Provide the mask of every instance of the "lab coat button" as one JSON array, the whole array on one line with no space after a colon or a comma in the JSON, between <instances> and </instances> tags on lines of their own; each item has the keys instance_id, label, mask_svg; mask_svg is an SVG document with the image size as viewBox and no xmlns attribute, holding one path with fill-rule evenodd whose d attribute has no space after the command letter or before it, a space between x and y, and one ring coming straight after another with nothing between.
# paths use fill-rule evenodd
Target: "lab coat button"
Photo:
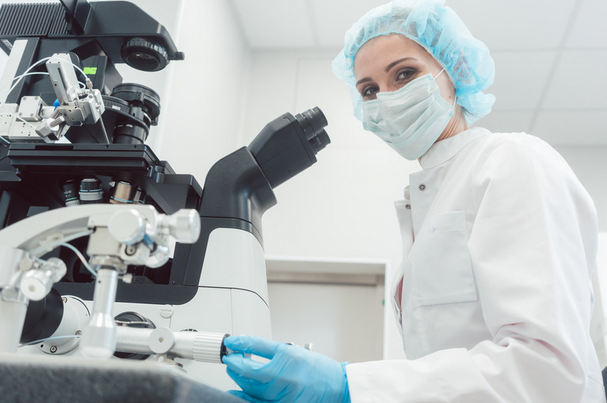
<instances>
[{"instance_id":1,"label":"lab coat button","mask_svg":"<svg viewBox=\"0 0 607 403\"><path fill-rule=\"evenodd\" d=\"M422 185L419 185L419 189L422 191L425 190L426 186L424 184L420 184Z\"/></svg>"}]
</instances>

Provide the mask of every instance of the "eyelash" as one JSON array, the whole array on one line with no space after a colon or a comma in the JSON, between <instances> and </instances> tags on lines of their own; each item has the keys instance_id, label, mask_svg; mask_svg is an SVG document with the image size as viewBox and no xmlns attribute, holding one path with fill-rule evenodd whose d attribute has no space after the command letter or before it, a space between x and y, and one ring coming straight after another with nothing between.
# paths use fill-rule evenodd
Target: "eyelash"
<instances>
[{"instance_id":1,"label":"eyelash","mask_svg":"<svg viewBox=\"0 0 607 403\"><path fill-rule=\"evenodd\" d=\"M406 68L398 71L395 76L395 81L398 82L407 81L414 76L417 72L417 70L412 68ZM379 90L378 86L374 85L369 86L364 88L361 93L363 99L369 98L374 96ZM400 79L401 75L405 75L406 76Z\"/></svg>"},{"instance_id":2,"label":"eyelash","mask_svg":"<svg viewBox=\"0 0 607 403\"><path fill-rule=\"evenodd\" d=\"M396 80L398 81L402 80L405 81L414 76L417 71L414 69L410 68L406 68L406 69L399 70L396 75ZM399 78L403 73L407 73L407 75L405 78L401 79Z\"/></svg>"},{"instance_id":3,"label":"eyelash","mask_svg":"<svg viewBox=\"0 0 607 403\"><path fill-rule=\"evenodd\" d=\"M375 93L378 92L379 88L376 86L368 86L363 89L361 94L363 98L366 98L374 96ZM374 91L371 93L369 93L369 91Z\"/></svg>"}]
</instances>

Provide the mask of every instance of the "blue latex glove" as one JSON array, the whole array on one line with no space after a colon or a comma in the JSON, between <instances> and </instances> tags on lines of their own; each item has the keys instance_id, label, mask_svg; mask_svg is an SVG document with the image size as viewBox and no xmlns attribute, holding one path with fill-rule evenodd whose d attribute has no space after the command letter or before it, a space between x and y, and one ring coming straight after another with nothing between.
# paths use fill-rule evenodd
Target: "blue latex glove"
<instances>
[{"instance_id":1,"label":"blue latex glove","mask_svg":"<svg viewBox=\"0 0 607 403\"><path fill-rule=\"evenodd\" d=\"M345 368L346 363L341 364L327 357L300 347L251 336L233 336L225 339L224 343L227 348L236 352L223 358L223 362L227 365L227 373L244 391L228 391L232 394L250 402L307 403L307 402L330 403L350 403L350 399ZM268 363L262 363L246 358L243 354L251 354L270 359Z\"/></svg>"}]
</instances>

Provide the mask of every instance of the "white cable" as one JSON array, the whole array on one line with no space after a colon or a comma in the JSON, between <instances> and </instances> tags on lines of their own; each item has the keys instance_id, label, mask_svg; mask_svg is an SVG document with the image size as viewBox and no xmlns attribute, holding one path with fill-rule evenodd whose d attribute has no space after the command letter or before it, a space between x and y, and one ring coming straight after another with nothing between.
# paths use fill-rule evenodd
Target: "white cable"
<instances>
[{"instance_id":1,"label":"white cable","mask_svg":"<svg viewBox=\"0 0 607 403\"><path fill-rule=\"evenodd\" d=\"M11 81L17 80L9 90L8 93L9 95L23 78L29 75L39 74L43 74L48 75L48 72L39 72L29 73L31 69L32 69L43 62L50 60L54 56L49 56L51 57L46 57L39 60L30 66L22 75L16 77ZM70 61L70 64L77 70L89 81L88 77L81 68ZM79 82L81 84L86 88L86 84ZM9 84L8 82L2 89Z\"/></svg>"},{"instance_id":2,"label":"white cable","mask_svg":"<svg viewBox=\"0 0 607 403\"><path fill-rule=\"evenodd\" d=\"M99 118L100 126L102 130L105 140L107 144L110 144L109 138L104 124L103 121L103 119Z\"/></svg>"},{"instance_id":3,"label":"white cable","mask_svg":"<svg viewBox=\"0 0 607 403\"><path fill-rule=\"evenodd\" d=\"M47 72L32 72L30 73L25 73L19 76L15 77L9 82L5 84L0 88L0 92L3 90L14 81L17 80L21 80L23 77L31 75L49 75L49 73ZM10 94L10 93L12 90L11 88L11 91L7 92Z\"/></svg>"},{"instance_id":4,"label":"white cable","mask_svg":"<svg viewBox=\"0 0 607 403\"><path fill-rule=\"evenodd\" d=\"M60 241L56 241L49 244L41 244L36 248L29 251L32 256L36 256L38 255L47 253L51 251L62 244L62 243L66 243L78 238L90 235L94 231L86 230L81 232L72 234L65 236Z\"/></svg>"},{"instance_id":5,"label":"white cable","mask_svg":"<svg viewBox=\"0 0 607 403\"><path fill-rule=\"evenodd\" d=\"M12 113L8 113L8 115L15 117L16 119L21 121L27 125L30 126L36 131L36 127L29 122L25 121L23 118L16 114ZM10 145L11 143L10 141L1 136L0 135L0 140L1 140Z\"/></svg>"},{"instance_id":6,"label":"white cable","mask_svg":"<svg viewBox=\"0 0 607 403\"><path fill-rule=\"evenodd\" d=\"M87 76L81 68L70 61L70 62L74 68L80 72L85 78L85 79L88 78Z\"/></svg>"},{"instance_id":7,"label":"white cable","mask_svg":"<svg viewBox=\"0 0 607 403\"><path fill-rule=\"evenodd\" d=\"M67 247L74 251L85 267L93 276L94 277L96 277L97 273L91 268L86 260L79 250L72 245L67 243L63 243L59 245L62 246Z\"/></svg>"},{"instance_id":8,"label":"white cable","mask_svg":"<svg viewBox=\"0 0 607 403\"><path fill-rule=\"evenodd\" d=\"M68 248L72 250L78 257L87 270L95 277L96 277L96 273L90 266L84 257L79 250L72 245L68 243L64 242L56 246L63 246ZM35 260L39 262L44 264L46 261L37 257L33 256L36 251L41 248L37 248L31 252L33 260ZM87 232L87 235L91 233Z\"/></svg>"},{"instance_id":9,"label":"white cable","mask_svg":"<svg viewBox=\"0 0 607 403\"><path fill-rule=\"evenodd\" d=\"M50 57L46 57L41 59L33 64L20 76L19 77L17 82L12 86L8 92L9 95L12 91L18 84L30 71L32 69L38 65L39 64L45 61L50 60L52 56Z\"/></svg>"},{"instance_id":10,"label":"white cable","mask_svg":"<svg viewBox=\"0 0 607 403\"><path fill-rule=\"evenodd\" d=\"M64 238L62 243L66 243L78 238L90 235L93 231L88 229L78 233L72 234Z\"/></svg>"},{"instance_id":11,"label":"white cable","mask_svg":"<svg viewBox=\"0 0 607 403\"><path fill-rule=\"evenodd\" d=\"M8 114L11 115L15 117L16 119L21 121L26 124L30 126L35 130L37 128L29 122L23 119L23 118L16 114L12 113Z\"/></svg>"}]
</instances>

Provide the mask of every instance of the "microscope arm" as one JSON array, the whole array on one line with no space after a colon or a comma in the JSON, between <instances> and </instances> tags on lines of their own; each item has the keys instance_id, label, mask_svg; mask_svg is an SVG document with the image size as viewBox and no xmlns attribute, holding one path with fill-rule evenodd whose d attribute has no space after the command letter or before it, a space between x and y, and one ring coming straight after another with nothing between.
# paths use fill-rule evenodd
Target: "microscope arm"
<instances>
[{"instance_id":1,"label":"microscope arm","mask_svg":"<svg viewBox=\"0 0 607 403\"><path fill-rule=\"evenodd\" d=\"M111 215L121 209L135 209L141 213L152 218L152 206L120 206L108 204L89 204L51 210L22 220L0 231L0 245L18 249L40 256L51 250L56 246L57 242L62 243L67 242L79 236L84 232L91 231L95 226L108 221Z\"/></svg>"}]
</instances>

